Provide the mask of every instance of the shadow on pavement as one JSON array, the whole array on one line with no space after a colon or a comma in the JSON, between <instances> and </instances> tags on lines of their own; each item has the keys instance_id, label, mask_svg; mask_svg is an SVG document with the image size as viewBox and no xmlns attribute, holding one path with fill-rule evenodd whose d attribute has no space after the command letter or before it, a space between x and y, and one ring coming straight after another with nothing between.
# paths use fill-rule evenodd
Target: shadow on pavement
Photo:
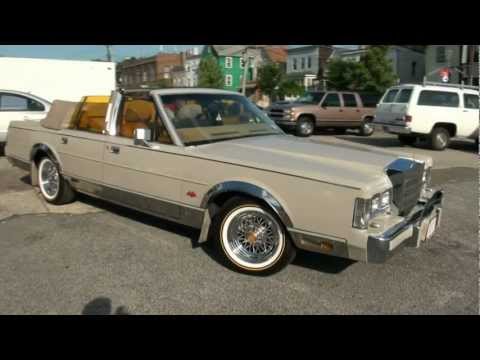
<instances>
[{"instance_id":1,"label":"shadow on pavement","mask_svg":"<svg viewBox=\"0 0 480 360\"><path fill-rule=\"evenodd\" d=\"M4 144L0 144L0 157L5 155L5 146Z\"/></svg>"},{"instance_id":2,"label":"shadow on pavement","mask_svg":"<svg viewBox=\"0 0 480 360\"><path fill-rule=\"evenodd\" d=\"M221 265L225 266L217 254L211 239L207 243L199 244L198 241L200 231L196 229L152 216L98 199L79 194L77 199L87 204L113 213L117 215L126 217L132 220L189 238L192 244L192 248L201 248L212 260ZM344 270L349 266L354 263L354 261L320 254L298 251L297 256L293 263L294 265L316 270L321 272L335 274Z\"/></svg>"},{"instance_id":3,"label":"shadow on pavement","mask_svg":"<svg viewBox=\"0 0 480 360\"><path fill-rule=\"evenodd\" d=\"M304 251L298 251L295 259L292 264L293 265L302 267L328 274L337 274L343 271L347 268L357 262L352 260L316 253Z\"/></svg>"},{"instance_id":4,"label":"shadow on pavement","mask_svg":"<svg viewBox=\"0 0 480 360\"><path fill-rule=\"evenodd\" d=\"M410 146L404 145L394 137L358 137L342 136L338 136L340 139L360 144L386 148L391 147L402 147L406 149L410 148ZM452 140L450 144L449 149L461 151L471 153L478 153L478 148L475 142L468 140ZM426 141L419 141L412 147L433 151L429 146Z\"/></svg>"},{"instance_id":5,"label":"shadow on pavement","mask_svg":"<svg viewBox=\"0 0 480 360\"><path fill-rule=\"evenodd\" d=\"M111 299L104 297L98 297L87 304L82 311L82 315L130 315L125 307L122 306L118 307L112 314L112 310Z\"/></svg>"},{"instance_id":6,"label":"shadow on pavement","mask_svg":"<svg viewBox=\"0 0 480 360\"><path fill-rule=\"evenodd\" d=\"M192 243L192 248L198 247L199 230L167 220L156 217L134 210L121 206L110 203L106 201L87 196L88 195L78 194L78 200L88 205L99 208L106 211L111 212L117 215L122 216L149 226L152 226L169 232L173 232L190 239Z\"/></svg>"}]
</instances>

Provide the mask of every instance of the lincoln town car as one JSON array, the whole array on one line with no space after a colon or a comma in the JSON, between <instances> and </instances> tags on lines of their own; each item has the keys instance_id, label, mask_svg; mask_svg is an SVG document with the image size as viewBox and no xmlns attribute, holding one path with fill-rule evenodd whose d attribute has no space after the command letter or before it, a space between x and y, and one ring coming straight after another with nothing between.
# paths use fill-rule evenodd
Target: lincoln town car
<instances>
[{"instance_id":1,"label":"lincoln town car","mask_svg":"<svg viewBox=\"0 0 480 360\"><path fill-rule=\"evenodd\" d=\"M11 163L29 171L32 185L38 187L45 201L58 205L74 202L77 193L82 193L164 219L198 229L199 244L210 243L224 264L238 271L250 274L272 274L290 263L299 249L370 263L382 263L404 246L418 247L430 240L441 222L443 192L430 186L432 158L401 154L363 145L340 145L287 135L268 116L241 94L215 89L143 89L114 91L108 96L85 96L79 103L56 101L43 121L12 121L8 130L6 155Z\"/></svg>"}]
</instances>

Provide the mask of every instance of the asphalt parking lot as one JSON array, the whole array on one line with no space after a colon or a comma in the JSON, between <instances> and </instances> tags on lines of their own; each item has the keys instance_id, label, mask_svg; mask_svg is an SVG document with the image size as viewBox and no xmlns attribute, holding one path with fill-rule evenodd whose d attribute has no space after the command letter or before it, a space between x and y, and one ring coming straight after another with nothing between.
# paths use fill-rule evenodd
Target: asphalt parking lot
<instances>
[{"instance_id":1,"label":"asphalt parking lot","mask_svg":"<svg viewBox=\"0 0 480 360\"><path fill-rule=\"evenodd\" d=\"M420 249L406 248L385 264L371 265L315 254L302 252L286 270L267 278L250 277L230 271L215 261L207 247L199 247L194 240L199 234L193 230L86 197L71 205L56 207L45 204L35 190L30 187L26 173L9 165L5 158L0 156L0 294L0 314L478 314L479 285L478 274L478 150L472 142L456 141L445 152L435 152L422 147L402 147L395 137L379 133L370 138L359 137L353 134L338 136L327 134L316 135L313 140L340 143L348 145L363 144L416 153L424 153L434 156L433 183L444 188L446 195L442 227L429 244Z\"/></svg>"}]
</instances>

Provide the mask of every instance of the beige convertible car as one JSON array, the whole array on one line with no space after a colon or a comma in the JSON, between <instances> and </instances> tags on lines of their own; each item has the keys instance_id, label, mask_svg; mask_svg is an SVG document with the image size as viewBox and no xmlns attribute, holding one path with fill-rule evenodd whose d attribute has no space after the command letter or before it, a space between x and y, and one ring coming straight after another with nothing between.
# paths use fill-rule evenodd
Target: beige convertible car
<instances>
[{"instance_id":1,"label":"beige convertible car","mask_svg":"<svg viewBox=\"0 0 480 360\"><path fill-rule=\"evenodd\" d=\"M284 134L272 120L247 99L237 93L208 89L163 89L159 90L117 91L108 96L87 96L80 103L54 102L48 116L40 123L25 121L11 123L7 138L6 154L11 163L30 171L32 185L38 186L46 201L59 205L74 201L77 191L179 223L200 229L199 242L212 242L225 263L237 270L253 274L270 274L286 266L294 258L297 248L372 263L381 263L404 245L417 247L431 238L440 223L441 215L442 191L429 188L431 159L397 154L361 145L349 146L318 143Z\"/></svg>"}]
</instances>

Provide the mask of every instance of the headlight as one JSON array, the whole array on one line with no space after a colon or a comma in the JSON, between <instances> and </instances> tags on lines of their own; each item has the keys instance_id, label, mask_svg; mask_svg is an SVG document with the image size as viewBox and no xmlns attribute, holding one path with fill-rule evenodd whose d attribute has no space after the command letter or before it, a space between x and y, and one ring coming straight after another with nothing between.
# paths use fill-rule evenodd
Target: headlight
<instances>
[{"instance_id":1,"label":"headlight","mask_svg":"<svg viewBox=\"0 0 480 360\"><path fill-rule=\"evenodd\" d=\"M382 193L377 194L370 199L365 199L357 198L355 204L353 223L353 228L366 229L368 226L368 222L373 218L380 215L391 212L392 196L392 190L390 189Z\"/></svg>"},{"instance_id":2,"label":"headlight","mask_svg":"<svg viewBox=\"0 0 480 360\"><path fill-rule=\"evenodd\" d=\"M425 168L422 179L423 184L423 188L424 192L428 187L429 189L431 182L431 167L426 169Z\"/></svg>"}]
</instances>

